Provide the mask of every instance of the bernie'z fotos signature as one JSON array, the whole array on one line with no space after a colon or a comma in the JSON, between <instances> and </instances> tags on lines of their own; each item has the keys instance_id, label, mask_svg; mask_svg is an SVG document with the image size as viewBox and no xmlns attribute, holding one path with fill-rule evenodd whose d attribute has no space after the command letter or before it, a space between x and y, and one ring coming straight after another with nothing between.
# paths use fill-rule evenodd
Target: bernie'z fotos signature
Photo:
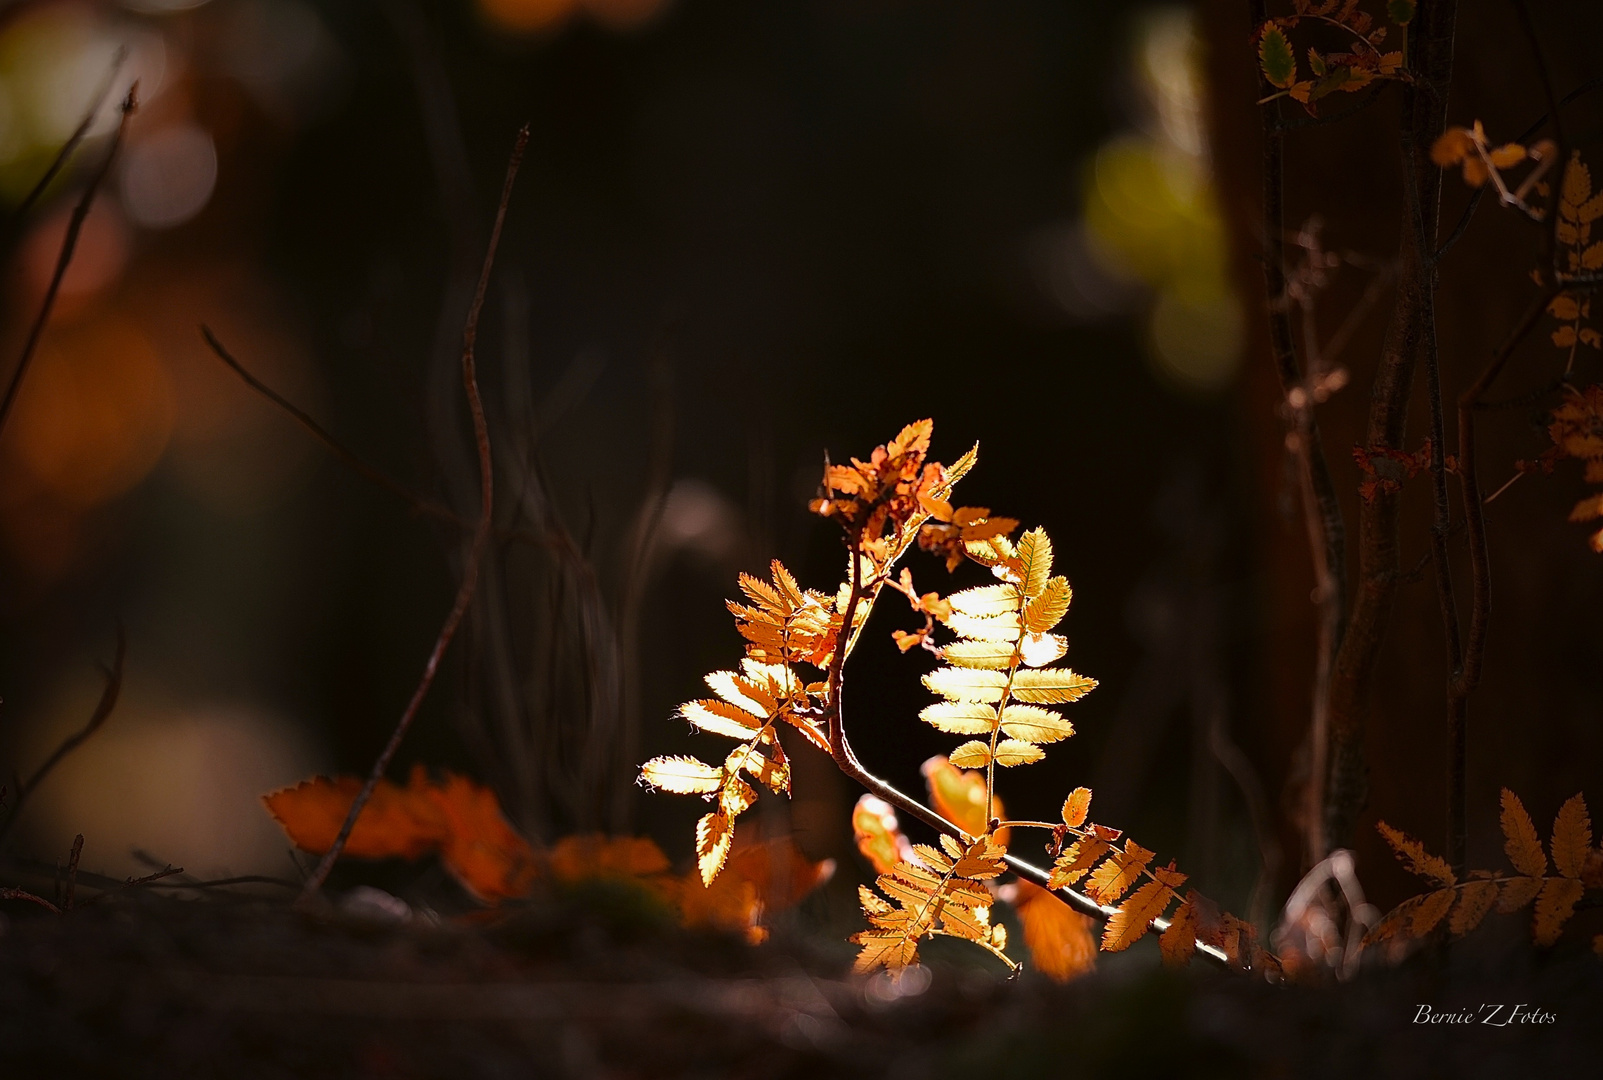
<instances>
[{"instance_id":1,"label":"bernie'z fotos signature","mask_svg":"<svg viewBox=\"0 0 1603 1080\"><path fill-rule=\"evenodd\" d=\"M1482 1003L1476 1008L1465 1007L1453 1010L1435 1010L1427 1004L1418 1005L1412 1022L1417 1025L1422 1024L1480 1025L1503 1027L1519 1024L1532 1024L1543 1025L1557 1023L1557 1014L1524 1003L1516 1004Z\"/></svg>"}]
</instances>

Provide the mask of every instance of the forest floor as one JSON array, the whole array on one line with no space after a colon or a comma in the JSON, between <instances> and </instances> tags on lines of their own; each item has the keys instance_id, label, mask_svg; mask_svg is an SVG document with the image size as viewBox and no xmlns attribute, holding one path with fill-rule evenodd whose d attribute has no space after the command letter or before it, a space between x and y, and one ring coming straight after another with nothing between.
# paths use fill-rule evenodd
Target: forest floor
<instances>
[{"instance_id":1,"label":"forest floor","mask_svg":"<svg viewBox=\"0 0 1603 1080\"><path fill-rule=\"evenodd\" d=\"M682 930L626 893L592 889L538 899L490 917L425 919L373 890L355 890L320 915L299 914L284 900L219 896L180 901L133 889L60 915L12 902L0 918L0 1077L453 1077L907 1077L1111 1075L1149 1076L1514 1077L1594 1075L1603 1039L1603 964L1578 946L1537 955L1512 926L1345 984L1276 986L1214 970L1165 971L1147 942L1062 987L1031 974L1013 980L933 954L926 977L903 982L849 975L850 946L783 929L764 946ZM1500 1004L1492 1023L1418 1024L1419 1008L1485 1016ZM1547 1022L1502 1024L1517 1004Z\"/></svg>"}]
</instances>

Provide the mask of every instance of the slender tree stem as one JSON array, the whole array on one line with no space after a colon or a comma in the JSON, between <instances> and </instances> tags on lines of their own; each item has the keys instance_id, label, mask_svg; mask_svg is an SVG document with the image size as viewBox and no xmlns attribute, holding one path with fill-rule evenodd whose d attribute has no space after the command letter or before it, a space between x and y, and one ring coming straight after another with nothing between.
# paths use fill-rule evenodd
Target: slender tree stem
<instances>
[{"instance_id":1,"label":"slender tree stem","mask_svg":"<svg viewBox=\"0 0 1603 1080\"><path fill-rule=\"evenodd\" d=\"M456 597L425 664L423 674L389 740L381 752L350 809L335 840L304 885L300 899L306 903L318 893L339 858L356 823L408 731L436 675L441 660L473 599L483 552L492 530L493 494L494 479L489 434L478 387L475 357L477 327L515 179L530 134L527 124L519 131L508 165L498 207L478 282L464 327L461 361L462 384L471 416L480 474L480 513Z\"/></svg>"}]
</instances>

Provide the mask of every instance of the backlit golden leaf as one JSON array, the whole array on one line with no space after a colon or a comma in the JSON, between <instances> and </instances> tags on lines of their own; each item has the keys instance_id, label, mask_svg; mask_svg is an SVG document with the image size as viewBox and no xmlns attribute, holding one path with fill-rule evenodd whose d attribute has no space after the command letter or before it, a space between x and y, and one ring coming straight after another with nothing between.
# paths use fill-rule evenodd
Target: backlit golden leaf
<instances>
[{"instance_id":1,"label":"backlit golden leaf","mask_svg":"<svg viewBox=\"0 0 1603 1080\"><path fill-rule=\"evenodd\" d=\"M1054 629L1066 614L1072 600L1072 590L1065 578L1055 576L1047 582L1042 592L1029 602L1024 615L1024 629L1033 634L1042 634Z\"/></svg>"},{"instance_id":2,"label":"backlit golden leaf","mask_svg":"<svg viewBox=\"0 0 1603 1080\"><path fill-rule=\"evenodd\" d=\"M1023 879L1016 883L1017 892L1014 907L1023 928L1025 943L1037 970L1056 981L1064 982L1095 969L1096 940L1092 932L1093 921L1087 916L1075 911L1051 892Z\"/></svg>"},{"instance_id":3,"label":"backlit golden leaf","mask_svg":"<svg viewBox=\"0 0 1603 1080\"><path fill-rule=\"evenodd\" d=\"M1142 875L1154 854L1127 837L1122 850L1115 849L1110 852L1108 857L1091 875L1086 887L1087 894L1102 904L1117 904L1127 891Z\"/></svg>"},{"instance_id":4,"label":"backlit golden leaf","mask_svg":"<svg viewBox=\"0 0 1603 1080\"><path fill-rule=\"evenodd\" d=\"M1024 705L1009 705L1003 711L1001 727L1004 733L1014 739L1029 743L1048 744L1074 735L1074 729L1071 723L1055 712L1038 706Z\"/></svg>"},{"instance_id":5,"label":"backlit golden leaf","mask_svg":"<svg viewBox=\"0 0 1603 1080\"><path fill-rule=\"evenodd\" d=\"M1012 767L1037 762L1045 757L1044 751L1034 744L1014 739L1004 739L997 742L995 753L995 760L998 765L1005 767ZM962 762L955 761L956 754L954 750L954 763L962 766Z\"/></svg>"},{"instance_id":6,"label":"backlit golden leaf","mask_svg":"<svg viewBox=\"0 0 1603 1080\"><path fill-rule=\"evenodd\" d=\"M708 765L693 757L676 755L657 757L645 763L642 767L640 779L648 785L674 793L691 794L710 793L719 789L724 775L721 769Z\"/></svg>"},{"instance_id":7,"label":"backlit golden leaf","mask_svg":"<svg viewBox=\"0 0 1603 1080\"><path fill-rule=\"evenodd\" d=\"M942 906L940 916L943 929L954 936L976 941L987 939L990 934L989 913L986 907L971 908L960 904L949 903Z\"/></svg>"},{"instance_id":8,"label":"backlit golden leaf","mask_svg":"<svg viewBox=\"0 0 1603 1080\"><path fill-rule=\"evenodd\" d=\"M699 871L703 885L709 885L717 876L726 861L733 839L733 825L729 816L720 809L701 818L696 825L696 848Z\"/></svg>"},{"instance_id":9,"label":"backlit golden leaf","mask_svg":"<svg viewBox=\"0 0 1603 1080\"><path fill-rule=\"evenodd\" d=\"M922 766L932 807L943 817L970 835L978 835L986 832L985 805L985 780L983 774L959 769L945 757L938 755L927 760ZM999 797L993 800L992 811L998 817L1006 817ZM1007 829L997 833L997 840L1005 845Z\"/></svg>"},{"instance_id":10,"label":"backlit golden leaf","mask_svg":"<svg viewBox=\"0 0 1603 1080\"><path fill-rule=\"evenodd\" d=\"M951 734L966 735L989 734L996 722L997 712L995 705L967 702L956 702L946 701L926 706L920 713L920 718L940 730Z\"/></svg>"},{"instance_id":11,"label":"backlit golden leaf","mask_svg":"<svg viewBox=\"0 0 1603 1080\"><path fill-rule=\"evenodd\" d=\"M1551 843L1552 860L1559 873L1568 878L1580 878L1592 840L1590 820L1583 796L1578 793L1563 804L1556 818Z\"/></svg>"},{"instance_id":12,"label":"backlit golden leaf","mask_svg":"<svg viewBox=\"0 0 1603 1080\"><path fill-rule=\"evenodd\" d=\"M761 745L737 747L726 760L724 768L729 774L742 769L776 794L789 794L791 770L782 746L774 739L767 737Z\"/></svg>"},{"instance_id":13,"label":"backlit golden leaf","mask_svg":"<svg viewBox=\"0 0 1603 1080\"><path fill-rule=\"evenodd\" d=\"M1444 860L1425 851L1422 844L1380 820L1376 828L1387 841L1400 861L1413 873L1436 882L1446 888L1456 883L1456 876Z\"/></svg>"},{"instance_id":14,"label":"backlit golden leaf","mask_svg":"<svg viewBox=\"0 0 1603 1080\"><path fill-rule=\"evenodd\" d=\"M1014 614L1019 611L1021 599L1018 589L1009 584L999 584L965 589L950 595L947 599L955 612L977 618L986 618Z\"/></svg>"},{"instance_id":15,"label":"backlit golden leaf","mask_svg":"<svg viewBox=\"0 0 1603 1080\"><path fill-rule=\"evenodd\" d=\"M1052 545L1044 529L1037 527L1020 538L1016 553L1020 566L1021 584L1025 595L1032 598L1041 595L1047 586L1053 559ZM1049 625L1041 629L1051 629Z\"/></svg>"},{"instance_id":16,"label":"backlit golden leaf","mask_svg":"<svg viewBox=\"0 0 1603 1080\"><path fill-rule=\"evenodd\" d=\"M1000 672L947 667L938 669L924 675L922 680L927 688L933 692L954 701L966 702L999 703L1008 681L1006 675Z\"/></svg>"},{"instance_id":17,"label":"backlit golden leaf","mask_svg":"<svg viewBox=\"0 0 1603 1080\"><path fill-rule=\"evenodd\" d=\"M1174 889L1185 880L1185 875L1159 868L1154 875L1167 875L1145 883L1132 894L1109 920L1104 930L1101 946L1104 951L1115 952L1128 948L1147 932L1153 919L1162 915L1175 895Z\"/></svg>"},{"instance_id":18,"label":"backlit golden leaf","mask_svg":"<svg viewBox=\"0 0 1603 1080\"><path fill-rule=\"evenodd\" d=\"M1019 652L1022 662L1029 667L1043 667L1060 659L1065 655L1067 648L1067 640L1061 635L1053 633L1026 634L1019 644Z\"/></svg>"},{"instance_id":19,"label":"backlit golden leaf","mask_svg":"<svg viewBox=\"0 0 1603 1080\"><path fill-rule=\"evenodd\" d=\"M750 739L763 726L763 720L736 706L718 699L701 699L684 703L680 709L680 715L699 730L742 740Z\"/></svg>"},{"instance_id":20,"label":"backlit golden leaf","mask_svg":"<svg viewBox=\"0 0 1603 1080\"><path fill-rule=\"evenodd\" d=\"M1099 859L1112 850L1112 843L1096 834L1079 838L1059 856L1054 865L1049 882L1049 887L1054 889L1075 883L1087 874Z\"/></svg>"},{"instance_id":21,"label":"backlit golden leaf","mask_svg":"<svg viewBox=\"0 0 1603 1080\"><path fill-rule=\"evenodd\" d=\"M1169 927L1160 935L1159 944L1163 962L1170 967L1186 966L1195 952L1196 938L1195 930L1196 914L1193 904L1189 900L1182 903L1171 918Z\"/></svg>"},{"instance_id":22,"label":"backlit golden leaf","mask_svg":"<svg viewBox=\"0 0 1603 1080\"><path fill-rule=\"evenodd\" d=\"M1547 879L1537 899L1533 924L1533 936L1536 944L1545 947L1555 944L1559 938L1565 925L1573 913L1574 906L1584 893L1584 884L1577 879L1564 877Z\"/></svg>"},{"instance_id":23,"label":"backlit golden leaf","mask_svg":"<svg viewBox=\"0 0 1603 1080\"><path fill-rule=\"evenodd\" d=\"M1423 937L1436 927L1446 915L1457 897L1455 890L1448 888L1429 893L1422 897L1419 906L1414 910L1410 926L1410 933L1415 937Z\"/></svg>"},{"instance_id":24,"label":"backlit golden leaf","mask_svg":"<svg viewBox=\"0 0 1603 1080\"><path fill-rule=\"evenodd\" d=\"M726 702L750 714L760 722L771 714L773 702L762 700L760 696L750 696L747 691L754 688L751 680L745 679L730 671L715 671L703 677L708 686Z\"/></svg>"},{"instance_id":25,"label":"backlit golden leaf","mask_svg":"<svg viewBox=\"0 0 1603 1080\"><path fill-rule=\"evenodd\" d=\"M966 769L982 769L987 767L993 759L988 742L972 740L956 747L950 755L950 761L955 766Z\"/></svg>"},{"instance_id":26,"label":"backlit golden leaf","mask_svg":"<svg viewBox=\"0 0 1603 1080\"><path fill-rule=\"evenodd\" d=\"M1064 704L1078 700L1097 686L1097 680L1081 676L1068 669L1018 670L1013 677L1012 694L1018 701L1039 704Z\"/></svg>"},{"instance_id":27,"label":"backlit golden leaf","mask_svg":"<svg viewBox=\"0 0 1603 1080\"><path fill-rule=\"evenodd\" d=\"M997 670L1009 668L1012 664L1016 652L1011 641L957 641L944 647L941 651L942 658L948 663L958 667Z\"/></svg>"},{"instance_id":28,"label":"backlit golden leaf","mask_svg":"<svg viewBox=\"0 0 1603 1080\"><path fill-rule=\"evenodd\" d=\"M1540 878L1546 874L1548 867L1547 859L1531 818L1516 794L1506 787L1501 791L1501 825L1505 838L1505 851L1518 873L1529 878Z\"/></svg>"},{"instance_id":29,"label":"backlit golden leaf","mask_svg":"<svg viewBox=\"0 0 1603 1080\"><path fill-rule=\"evenodd\" d=\"M1078 787L1072 791L1065 801L1062 808L1062 820L1069 828L1079 828L1084 824L1087 818L1092 795L1091 789L1084 787Z\"/></svg>"},{"instance_id":30,"label":"backlit golden leaf","mask_svg":"<svg viewBox=\"0 0 1603 1080\"><path fill-rule=\"evenodd\" d=\"M888 873L898 862L912 858L912 846L899 828L899 823L891 806L875 796L865 794L859 798L852 815L852 824L857 848L879 874Z\"/></svg>"},{"instance_id":31,"label":"backlit golden leaf","mask_svg":"<svg viewBox=\"0 0 1603 1080\"><path fill-rule=\"evenodd\" d=\"M974 640L1005 643L1011 648L1017 641L1021 633L1021 625L1017 615L1011 614L981 618L954 611L945 621L947 628L960 637Z\"/></svg>"},{"instance_id":32,"label":"backlit golden leaf","mask_svg":"<svg viewBox=\"0 0 1603 1080\"><path fill-rule=\"evenodd\" d=\"M1461 888L1459 900L1453 909L1449 926L1450 932L1456 936L1461 936L1475 929L1497 900L1499 887L1495 880L1471 881Z\"/></svg>"}]
</instances>

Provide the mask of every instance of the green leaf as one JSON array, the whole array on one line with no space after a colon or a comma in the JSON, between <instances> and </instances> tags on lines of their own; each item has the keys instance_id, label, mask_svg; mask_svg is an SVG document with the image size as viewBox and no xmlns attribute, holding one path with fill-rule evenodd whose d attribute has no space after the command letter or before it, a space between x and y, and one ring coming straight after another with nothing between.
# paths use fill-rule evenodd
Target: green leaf
<instances>
[{"instance_id":1,"label":"green leaf","mask_svg":"<svg viewBox=\"0 0 1603 1080\"><path fill-rule=\"evenodd\" d=\"M1265 25L1260 38L1259 55L1262 72L1269 83L1280 89L1288 89L1296 80L1296 59L1289 43L1277 25L1270 23Z\"/></svg>"},{"instance_id":2,"label":"green leaf","mask_svg":"<svg viewBox=\"0 0 1603 1080\"><path fill-rule=\"evenodd\" d=\"M1388 0L1387 9L1388 15L1392 22L1401 25L1407 25L1414 16L1416 9L1416 0Z\"/></svg>"}]
</instances>

